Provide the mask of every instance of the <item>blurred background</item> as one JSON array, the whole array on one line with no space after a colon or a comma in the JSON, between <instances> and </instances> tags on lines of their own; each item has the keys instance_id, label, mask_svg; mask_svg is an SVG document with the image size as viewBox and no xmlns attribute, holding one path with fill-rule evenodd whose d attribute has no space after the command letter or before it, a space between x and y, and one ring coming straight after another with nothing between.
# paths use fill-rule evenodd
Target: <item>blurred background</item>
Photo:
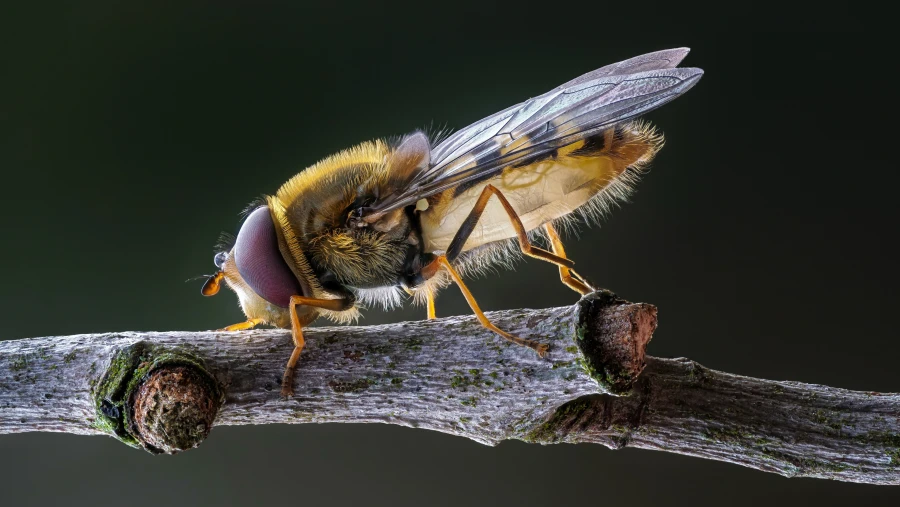
<instances>
[{"instance_id":1,"label":"blurred background","mask_svg":"<svg viewBox=\"0 0 900 507\"><path fill-rule=\"evenodd\" d=\"M705 68L706 75L690 93L646 117L666 133L667 143L632 200L602 223L565 242L583 274L630 300L658 304L661 324L648 351L659 357L687 356L711 368L757 377L820 383L858 390L899 391L897 220L896 84L883 69L896 63L887 33L864 31L867 22L848 4L823 10L732 6L730 12L709 8L545 4L482 1L471 7L461 3L307 6L300 3L179 2L138 5L92 2L6 5L0 18L0 180L3 195L0 303L1 339L130 330L203 330L243 320L232 293L204 299L193 276L213 272L213 245L221 231L234 232L242 207L322 157L364 140L434 125L459 128L597 67L650 51L685 45L694 49L683 65ZM151 456L107 438L49 434L0 435L0 498L4 505L127 503L131 505L562 505L566 504L695 505L898 504L900 489L786 478L725 464L665 453L582 445L535 446L511 441L492 449L458 437L386 425L331 425L218 427L199 449L173 457ZM475 280L470 286L484 309L561 306L576 300L547 264L527 261L510 271ZM389 314L370 309L360 325L424 318L424 309L409 307ZM450 289L438 299L438 316L469 313L462 296Z\"/></svg>"}]
</instances>

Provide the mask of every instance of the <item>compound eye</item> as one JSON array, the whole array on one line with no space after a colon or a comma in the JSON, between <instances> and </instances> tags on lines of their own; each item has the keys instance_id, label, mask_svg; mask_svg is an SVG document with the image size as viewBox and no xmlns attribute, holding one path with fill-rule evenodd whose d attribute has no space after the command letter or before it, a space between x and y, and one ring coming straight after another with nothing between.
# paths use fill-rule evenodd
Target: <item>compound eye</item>
<instances>
[{"instance_id":1,"label":"compound eye","mask_svg":"<svg viewBox=\"0 0 900 507\"><path fill-rule=\"evenodd\" d=\"M220 252L215 255L214 259L214 263L217 268L221 270L224 269L224 265L228 258L228 252Z\"/></svg>"},{"instance_id":2,"label":"compound eye","mask_svg":"<svg viewBox=\"0 0 900 507\"><path fill-rule=\"evenodd\" d=\"M299 282L286 263L280 252L275 227L267 206L263 206L252 212L244 222L238 234L232 255L238 272L246 283L254 292L267 301L283 308L288 308L291 295L303 295Z\"/></svg>"}]
</instances>

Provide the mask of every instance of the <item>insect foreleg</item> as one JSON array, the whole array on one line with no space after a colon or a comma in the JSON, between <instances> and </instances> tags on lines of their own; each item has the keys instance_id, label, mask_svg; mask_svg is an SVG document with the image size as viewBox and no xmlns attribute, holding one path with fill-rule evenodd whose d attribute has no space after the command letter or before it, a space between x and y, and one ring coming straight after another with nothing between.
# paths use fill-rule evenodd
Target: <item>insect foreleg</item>
<instances>
[{"instance_id":1,"label":"insect foreleg","mask_svg":"<svg viewBox=\"0 0 900 507\"><path fill-rule=\"evenodd\" d=\"M225 327L219 330L222 331L236 331L252 329L259 325L263 323L263 319L257 318L253 318L246 321L234 324Z\"/></svg>"},{"instance_id":2,"label":"insect foreleg","mask_svg":"<svg viewBox=\"0 0 900 507\"><path fill-rule=\"evenodd\" d=\"M342 311L348 309L353 303L351 299L319 299L295 295L290 298L289 308L292 336L294 347L283 376L281 394L284 398L293 396L293 381L295 368L305 344L302 328L312 322L319 315L312 313L301 317L296 310L301 305L336 311Z\"/></svg>"}]
</instances>

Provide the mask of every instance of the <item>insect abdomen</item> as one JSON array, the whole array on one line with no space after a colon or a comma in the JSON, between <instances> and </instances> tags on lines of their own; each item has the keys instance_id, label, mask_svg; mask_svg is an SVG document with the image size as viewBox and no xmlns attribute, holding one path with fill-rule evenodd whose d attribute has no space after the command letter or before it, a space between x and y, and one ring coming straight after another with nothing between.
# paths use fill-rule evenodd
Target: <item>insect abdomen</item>
<instances>
[{"instance_id":1,"label":"insect abdomen","mask_svg":"<svg viewBox=\"0 0 900 507\"><path fill-rule=\"evenodd\" d=\"M438 196L434 205L422 213L422 228L426 251L444 251L471 210L486 184L491 184L500 190L513 206L527 230L536 229L543 224L580 211L589 219L603 214L614 203L627 197L641 169L651 160L662 144L662 137L646 124L637 122L622 124L559 149L550 155L523 165L507 167L501 174L472 186L459 193L450 190ZM462 251L470 250L478 246L514 237L515 233L508 216L497 200L491 200Z\"/></svg>"}]
</instances>

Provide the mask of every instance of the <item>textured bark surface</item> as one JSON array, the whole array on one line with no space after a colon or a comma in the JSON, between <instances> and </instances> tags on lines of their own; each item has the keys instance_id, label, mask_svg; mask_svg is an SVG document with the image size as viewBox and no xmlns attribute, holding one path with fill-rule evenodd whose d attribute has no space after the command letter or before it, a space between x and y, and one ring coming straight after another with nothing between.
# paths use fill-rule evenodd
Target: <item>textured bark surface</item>
<instances>
[{"instance_id":1,"label":"textured bark surface","mask_svg":"<svg viewBox=\"0 0 900 507\"><path fill-rule=\"evenodd\" d=\"M495 324L521 337L550 343L551 349L543 360L530 349L508 343L483 327L472 317L455 317L382 326L311 328L305 332L307 344L297 367L293 399L283 400L279 394L280 378L293 345L288 331L129 333L40 338L0 342L0 432L55 431L88 434L116 432L125 442L142 444L131 420L117 426L114 418L131 414L133 399L121 406L118 402L136 392L156 366L194 364L214 376L227 398L214 423L218 425L315 422L384 422L431 429L463 436L488 444L527 434L559 406L582 395L628 389L644 365L644 350L656 326L656 309L651 305L626 303L610 293L597 293L570 307L490 313Z\"/></svg>"},{"instance_id":2,"label":"textured bark surface","mask_svg":"<svg viewBox=\"0 0 900 507\"><path fill-rule=\"evenodd\" d=\"M489 313L497 325L520 336L550 343L550 354L543 360L531 350L509 344L480 326L471 316L379 326L308 329L306 348L298 366L294 399L284 400L279 397L280 376L293 345L287 331L131 333L40 338L0 342L0 432L57 431L86 434L114 434L125 442L165 453L191 447L205 437L211 412L217 425L324 422L381 422L437 430L492 445L509 438L541 443L592 442L615 448L626 446L662 450L735 463L788 476L804 476L883 484L900 484L900 395L851 391L801 383L760 380L713 371L685 359L645 358L643 352L656 326L656 310L652 305L626 303L607 293L597 293L571 307ZM178 419L178 446L152 440L167 433L168 419ZM142 436L138 422L154 433ZM222 393L225 401L215 416ZM189 383L177 387L176 377Z\"/></svg>"},{"instance_id":3,"label":"textured bark surface","mask_svg":"<svg viewBox=\"0 0 900 507\"><path fill-rule=\"evenodd\" d=\"M665 359L648 357L646 368L637 381L630 396L593 395L578 399L559 408L548 421L531 435L531 440L543 443L599 443L614 449L626 447L660 450L733 463L790 477L798 476L877 484L900 484L900 394L854 391L796 382L762 380L710 370L689 359Z\"/></svg>"}]
</instances>

